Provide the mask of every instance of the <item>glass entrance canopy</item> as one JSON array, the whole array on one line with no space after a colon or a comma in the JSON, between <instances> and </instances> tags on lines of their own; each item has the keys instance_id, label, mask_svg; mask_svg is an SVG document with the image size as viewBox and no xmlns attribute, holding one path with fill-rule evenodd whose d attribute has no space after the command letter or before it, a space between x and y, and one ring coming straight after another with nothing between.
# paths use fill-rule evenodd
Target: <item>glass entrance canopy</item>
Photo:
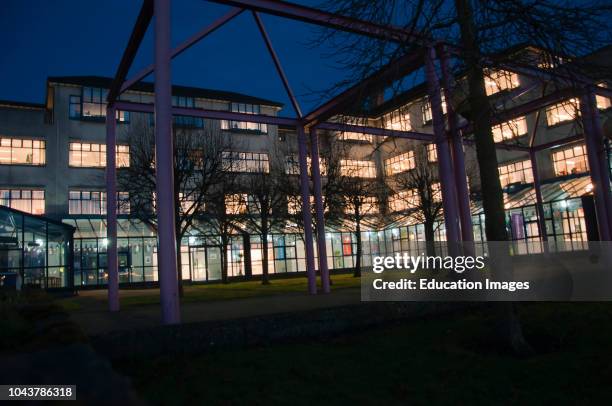
<instances>
[{"instance_id":1,"label":"glass entrance canopy","mask_svg":"<svg viewBox=\"0 0 612 406\"><path fill-rule=\"evenodd\" d=\"M44 289L63 288L73 288L72 268L74 227L40 216L35 216L0 205L0 288L13 289L19 290L25 287L31 287Z\"/></svg>"}]
</instances>

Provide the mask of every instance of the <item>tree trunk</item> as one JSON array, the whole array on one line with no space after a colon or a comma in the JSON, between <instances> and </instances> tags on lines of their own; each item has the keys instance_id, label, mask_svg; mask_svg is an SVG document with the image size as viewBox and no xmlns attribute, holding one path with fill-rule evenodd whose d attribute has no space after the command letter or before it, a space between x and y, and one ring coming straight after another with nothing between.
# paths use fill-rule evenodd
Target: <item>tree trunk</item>
<instances>
[{"instance_id":1,"label":"tree trunk","mask_svg":"<svg viewBox=\"0 0 612 406\"><path fill-rule=\"evenodd\" d=\"M269 284L269 279L268 258L269 256L268 251L268 245L267 238L268 240L268 235L267 231L264 231L261 236L262 242L262 250L263 250L262 254L263 259L262 268L262 284L265 285Z\"/></svg>"},{"instance_id":2,"label":"tree trunk","mask_svg":"<svg viewBox=\"0 0 612 406\"><path fill-rule=\"evenodd\" d=\"M487 240L491 242L498 241L502 242L508 239L505 222L505 215L502 190L499 179L496 150L491 128L493 114L485 88L483 70L481 64L481 57L470 0L455 0L457 14L461 35L461 43L464 53L463 58L467 68L468 90L468 98L475 138L477 159L481 181L483 210L485 215L485 227ZM502 340L517 354L525 355L532 352L531 348L524 338L515 307L512 303L502 303L497 304L499 312L499 325L498 332ZM503 249L498 249L498 255L510 255ZM502 265L510 263L502 258L497 263Z\"/></svg>"},{"instance_id":3,"label":"tree trunk","mask_svg":"<svg viewBox=\"0 0 612 406\"><path fill-rule=\"evenodd\" d=\"M177 278L178 290L179 298L182 298L184 294L183 286L182 269L181 245L181 238L178 233L177 236L176 244L177 256Z\"/></svg>"},{"instance_id":4,"label":"tree trunk","mask_svg":"<svg viewBox=\"0 0 612 406\"><path fill-rule=\"evenodd\" d=\"M426 220L424 223L424 227L426 243L426 252L428 256L436 256L435 243L434 221Z\"/></svg>"},{"instance_id":5,"label":"tree trunk","mask_svg":"<svg viewBox=\"0 0 612 406\"><path fill-rule=\"evenodd\" d=\"M229 283L228 274L228 267L226 255L227 253L227 248L229 244L228 239L222 236L221 241L221 251L220 256L221 254L222 276L222 283L226 284Z\"/></svg>"},{"instance_id":6,"label":"tree trunk","mask_svg":"<svg viewBox=\"0 0 612 406\"><path fill-rule=\"evenodd\" d=\"M361 266L362 246L360 220L357 216L356 223L356 244L357 248L355 265L354 272L354 277L361 277Z\"/></svg>"}]
</instances>

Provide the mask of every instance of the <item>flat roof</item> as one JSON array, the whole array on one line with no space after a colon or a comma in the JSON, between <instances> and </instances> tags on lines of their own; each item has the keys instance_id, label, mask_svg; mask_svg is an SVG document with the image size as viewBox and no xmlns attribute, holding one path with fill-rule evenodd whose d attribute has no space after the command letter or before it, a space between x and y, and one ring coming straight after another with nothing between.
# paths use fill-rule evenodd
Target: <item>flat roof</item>
<instances>
[{"instance_id":1,"label":"flat roof","mask_svg":"<svg viewBox=\"0 0 612 406\"><path fill-rule=\"evenodd\" d=\"M220 100L232 102L265 105L277 107L284 107L283 103L235 92L178 85L172 85L172 94L176 96L181 96ZM55 83L106 88L110 88L113 79L109 77L97 76L54 76L47 79L48 83ZM154 83L141 81L131 86L128 90L147 92L154 93Z\"/></svg>"}]
</instances>

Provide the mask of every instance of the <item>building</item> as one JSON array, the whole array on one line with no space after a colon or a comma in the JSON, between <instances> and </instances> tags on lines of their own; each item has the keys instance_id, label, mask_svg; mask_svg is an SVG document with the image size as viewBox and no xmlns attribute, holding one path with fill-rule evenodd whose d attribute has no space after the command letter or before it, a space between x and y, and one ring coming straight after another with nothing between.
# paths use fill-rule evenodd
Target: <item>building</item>
<instances>
[{"instance_id":1,"label":"building","mask_svg":"<svg viewBox=\"0 0 612 406\"><path fill-rule=\"evenodd\" d=\"M65 243L73 248L69 261L31 260L44 245L47 256L53 247L40 238L36 250L27 247L37 237L19 239L13 249L23 260L10 262L9 248L0 248L0 267L5 274L16 273L15 263L22 264L24 282L45 287L97 287L106 284L105 165L105 99L111 78L84 76L48 78L45 104L0 102L0 204L15 210L4 210L13 223L18 210L39 217L44 224L65 224L75 235L65 234ZM326 235L328 262L331 269L352 268L360 245L362 249L362 266L369 266L373 255L423 250L427 236L419 190L406 183L405 176L421 165L431 178L428 189L431 202L439 205L441 198L437 177L435 145L418 141L387 138L357 132L327 133L323 136L321 165L325 185L333 178L359 179L351 197L329 209L345 213L331 216ZM579 243L598 237L589 215L593 210L585 147L579 140L536 153L537 171L541 180L547 236L550 241ZM262 124L208 120L177 115L174 119L175 132L181 130L222 134L231 144L221 158L244 180L258 173L281 172L289 184L299 175L295 129ZM224 257L229 277L248 277L262 273L263 247L259 233L252 231L244 221L237 221L223 255L213 233L204 226L192 226L180 243L182 279L198 282L220 280ZM120 284L156 283L157 279L156 237L154 228L135 213L133 196L120 188L118 195L118 235ZM500 180L505 191L508 228L513 239L519 241L540 241L531 157L522 151L498 149ZM495 140L500 144L525 143L536 133L539 144L552 144L579 132L576 100L567 101L494 127ZM336 118L343 122L432 134L431 111L423 84L386 101L381 101L365 113ZM270 273L301 272L306 270L304 246L298 224L299 198L286 192L287 220L270 230L267 246ZM277 102L241 94L190 87L173 86L173 105L275 115L284 107ZM539 98L543 89L527 77L504 71L489 71L486 84L487 92L501 110ZM154 125L151 114L119 112L116 160L119 173L134 165L136 147L130 144L131 133ZM485 239L474 148L467 136L465 146L475 237L478 242ZM240 217L256 202L243 181L241 190L225 196L223 213ZM122 99L141 103L153 103L153 84L140 82L122 95ZM438 209L433 226L434 240L445 240L444 226ZM610 117L610 100L598 96L597 103L603 116ZM31 276L56 272L71 276L58 279L38 278ZM0 233L11 238L8 223L3 216ZM521 48L520 52L538 55L537 48ZM360 232L359 244L354 224L358 223ZM189 203L186 196L179 204Z\"/></svg>"}]
</instances>

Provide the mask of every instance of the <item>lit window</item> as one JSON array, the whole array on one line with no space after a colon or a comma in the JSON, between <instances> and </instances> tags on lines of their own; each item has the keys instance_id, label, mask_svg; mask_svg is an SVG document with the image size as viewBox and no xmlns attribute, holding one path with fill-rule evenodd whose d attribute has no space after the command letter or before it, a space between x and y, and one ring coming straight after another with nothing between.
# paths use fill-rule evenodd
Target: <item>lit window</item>
<instances>
[{"instance_id":1,"label":"lit window","mask_svg":"<svg viewBox=\"0 0 612 406\"><path fill-rule=\"evenodd\" d=\"M372 178L376 178L376 169L375 162L371 161L355 160L340 160L340 171L341 175L351 177Z\"/></svg>"},{"instance_id":2,"label":"lit window","mask_svg":"<svg viewBox=\"0 0 612 406\"><path fill-rule=\"evenodd\" d=\"M531 160L525 160L504 165L500 165L498 169L501 187L503 188L510 184L517 183L533 183L533 175L531 167Z\"/></svg>"},{"instance_id":3,"label":"lit window","mask_svg":"<svg viewBox=\"0 0 612 406\"><path fill-rule=\"evenodd\" d=\"M589 169L585 144L579 144L571 147L562 149L552 152L552 160L556 176L562 176L587 172Z\"/></svg>"},{"instance_id":4,"label":"lit window","mask_svg":"<svg viewBox=\"0 0 612 406\"><path fill-rule=\"evenodd\" d=\"M413 208L418 207L420 200L417 189L411 189L409 190L401 191L397 193L390 196L388 200L389 206L389 210L392 212L396 212L408 210Z\"/></svg>"},{"instance_id":5,"label":"lit window","mask_svg":"<svg viewBox=\"0 0 612 406\"><path fill-rule=\"evenodd\" d=\"M369 134L366 134L358 132L341 132L340 135L340 139L343 140L363 141L364 142L372 143L373 139L373 136Z\"/></svg>"},{"instance_id":6,"label":"lit window","mask_svg":"<svg viewBox=\"0 0 612 406\"><path fill-rule=\"evenodd\" d=\"M269 173L269 159L267 153L242 152L228 151L224 151L222 155L223 161L223 166L225 171L234 172L249 172L251 173L258 172Z\"/></svg>"},{"instance_id":7,"label":"lit window","mask_svg":"<svg viewBox=\"0 0 612 406\"><path fill-rule=\"evenodd\" d=\"M345 213L355 214L355 202L356 200L359 207L359 211L360 215L374 214L378 212L378 199L373 196L360 196L356 199L346 198L345 209Z\"/></svg>"},{"instance_id":8,"label":"lit window","mask_svg":"<svg viewBox=\"0 0 612 406\"><path fill-rule=\"evenodd\" d=\"M286 174L293 175L300 175L300 169L298 157L297 155L286 155L285 170ZM319 158L319 162L320 174L325 177L327 173L327 167L326 162L323 158ZM311 163L312 161L310 157L307 157L308 174L311 175Z\"/></svg>"},{"instance_id":9,"label":"lit window","mask_svg":"<svg viewBox=\"0 0 612 406\"><path fill-rule=\"evenodd\" d=\"M300 195L289 195L288 198L288 213L292 215L300 214L302 209L302 199ZM315 208L315 198L311 194L310 198L310 202L311 208ZM328 212L329 208L325 204L325 196L322 196L322 199L324 207L324 212Z\"/></svg>"},{"instance_id":10,"label":"lit window","mask_svg":"<svg viewBox=\"0 0 612 406\"><path fill-rule=\"evenodd\" d=\"M492 130L495 142L501 142L505 140L508 140L522 136L527 134L527 125L525 117L515 119L511 120L492 127Z\"/></svg>"},{"instance_id":11,"label":"lit window","mask_svg":"<svg viewBox=\"0 0 612 406\"><path fill-rule=\"evenodd\" d=\"M45 191L40 189L37 190L33 189L0 189L0 204L21 211L36 215L43 215L45 212Z\"/></svg>"},{"instance_id":12,"label":"lit window","mask_svg":"<svg viewBox=\"0 0 612 406\"><path fill-rule=\"evenodd\" d=\"M596 96L596 102L597 108L601 110L605 110L611 107L612 107L611 99L603 96L597 95ZM598 83L598 87L599 86L606 88L608 87L606 83L602 82L603 83Z\"/></svg>"},{"instance_id":13,"label":"lit window","mask_svg":"<svg viewBox=\"0 0 612 406\"><path fill-rule=\"evenodd\" d=\"M423 125L425 125L432 121L432 114L431 103L429 97L425 97L422 102L421 109L422 115ZM447 105L444 94L441 89L441 99L443 115L447 113Z\"/></svg>"},{"instance_id":14,"label":"lit window","mask_svg":"<svg viewBox=\"0 0 612 406\"><path fill-rule=\"evenodd\" d=\"M403 131L408 131L412 130L411 123L410 115L406 108L393 111L383 117L383 126L387 129Z\"/></svg>"},{"instance_id":15,"label":"lit window","mask_svg":"<svg viewBox=\"0 0 612 406\"><path fill-rule=\"evenodd\" d=\"M106 166L106 144L90 143L85 143L75 142L69 144L69 166L74 167L97 167L101 168ZM130 162L128 145L117 145L116 150L116 167L128 167Z\"/></svg>"},{"instance_id":16,"label":"lit window","mask_svg":"<svg viewBox=\"0 0 612 406\"><path fill-rule=\"evenodd\" d=\"M519 87L519 82L518 75L504 70L484 70L485 78L484 80L485 84L486 94L489 96L496 93L504 90L508 90L513 89Z\"/></svg>"},{"instance_id":17,"label":"lit window","mask_svg":"<svg viewBox=\"0 0 612 406\"><path fill-rule=\"evenodd\" d=\"M415 166L415 159L413 150L390 158L389 158L384 161L385 173L389 176L404 172L414 168Z\"/></svg>"},{"instance_id":18,"label":"lit window","mask_svg":"<svg viewBox=\"0 0 612 406\"><path fill-rule=\"evenodd\" d=\"M431 195L432 193L431 200L434 202L441 202L442 200L441 183L437 182L431 184Z\"/></svg>"},{"instance_id":19,"label":"lit window","mask_svg":"<svg viewBox=\"0 0 612 406\"><path fill-rule=\"evenodd\" d=\"M557 124L574 120L575 118L579 116L579 100L575 98L565 101L565 102L550 106L546 108L546 112L547 122L548 126L552 126Z\"/></svg>"},{"instance_id":20,"label":"lit window","mask_svg":"<svg viewBox=\"0 0 612 406\"><path fill-rule=\"evenodd\" d=\"M226 130L231 130L246 131L258 133L267 133L267 124L237 121L221 120L221 129ZM229 108L231 112L250 114L261 114L259 105L240 103L230 103Z\"/></svg>"},{"instance_id":21,"label":"lit window","mask_svg":"<svg viewBox=\"0 0 612 406\"><path fill-rule=\"evenodd\" d=\"M247 204L248 198L247 194L230 194L225 196L225 210L226 214L231 215L235 215L242 214L246 213L247 209Z\"/></svg>"},{"instance_id":22,"label":"lit window","mask_svg":"<svg viewBox=\"0 0 612 406\"><path fill-rule=\"evenodd\" d=\"M45 141L40 140L24 139L10 138L0 137L0 164L7 165L45 165Z\"/></svg>"},{"instance_id":23,"label":"lit window","mask_svg":"<svg viewBox=\"0 0 612 406\"><path fill-rule=\"evenodd\" d=\"M429 143L431 144L426 144L426 146L427 158L428 162L437 162L437 148L435 144L433 143Z\"/></svg>"},{"instance_id":24,"label":"lit window","mask_svg":"<svg viewBox=\"0 0 612 406\"><path fill-rule=\"evenodd\" d=\"M105 215L107 211L106 208L106 193L102 191L94 191L72 190L69 193L69 214L74 215ZM117 214L130 214L129 197L127 192L117 192Z\"/></svg>"},{"instance_id":25,"label":"lit window","mask_svg":"<svg viewBox=\"0 0 612 406\"><path fill-rule=\"evenodd\" d=\"M81 104L78 108L76 105L79 101L78 96L71 96L69 100L69 114L71 118L87 118L98 119L106 117L106 101L108 94L108 89L95 88L91 87L83 87L81 96L80 98ZM120 122L129 122L129 112L121 111L116 111L116 119Z\"/></svg>"}]
</instances>

